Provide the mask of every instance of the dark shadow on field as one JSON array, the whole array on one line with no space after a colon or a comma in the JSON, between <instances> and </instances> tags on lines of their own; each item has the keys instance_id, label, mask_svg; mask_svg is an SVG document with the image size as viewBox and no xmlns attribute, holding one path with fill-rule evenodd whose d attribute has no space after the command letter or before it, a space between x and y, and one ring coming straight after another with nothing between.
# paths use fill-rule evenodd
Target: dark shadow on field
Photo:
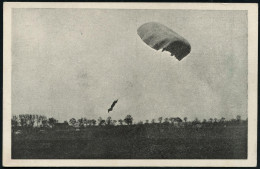
<instances>
[{"instance_id":1,"label":"dark shadow on field","mask_svg":"<svg viewBox=\"0 0 260 169\"><path fill-rule=\"evenodd\" d=\"M199 128L178 128L171 126L156 127L156 125L134 125L132 126L115 126L91 127L77 131L51 131L44 133L31 132L23 135L12 135L12 158L15 159L247 159L247 126L211 127Z\"/></svg>"}]
</instances>

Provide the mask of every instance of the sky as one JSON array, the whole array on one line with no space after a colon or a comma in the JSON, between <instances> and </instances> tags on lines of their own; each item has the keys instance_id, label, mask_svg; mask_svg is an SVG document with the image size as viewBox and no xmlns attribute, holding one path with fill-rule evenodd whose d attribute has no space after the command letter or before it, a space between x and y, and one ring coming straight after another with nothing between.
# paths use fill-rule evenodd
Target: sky
<instances>
[{"instance_id":1,"label":"sky","mask_svg":"<svg viewBox=\"0 0 260 169\"><path fill-rule=\"evenodd\" d=\"M248 55L247 48L247 11L176 10L153 10L103 9L13 9L12 14L12 114L38 114L56 118L61 122L73 118L106 118L110 115L114 120L122 119L128 114L132 115L135 122L148 119L158 119L158 117L186 117L190 120L197 119L222 118L231 119L239 115L243 118L247 118L247 59ZM137 33L137 29L143 24L149 22L158 22L170 28L189 41L191 45L191 53L180 61L173 57L166 51L162 52L152 49L141 40ZM107 110L115 99L119 99L113 111L108 114Z\"/></svg>"}]
</instances>

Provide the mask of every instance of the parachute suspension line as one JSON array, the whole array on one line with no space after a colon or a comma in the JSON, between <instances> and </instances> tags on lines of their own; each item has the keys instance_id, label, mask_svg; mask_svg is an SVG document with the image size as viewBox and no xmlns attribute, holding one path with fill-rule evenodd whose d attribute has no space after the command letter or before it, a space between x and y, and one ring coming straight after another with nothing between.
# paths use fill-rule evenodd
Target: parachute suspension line
<instances>
[{"instance_id":1,"label":"parachute suspension line","mask_svg":"<svg viewBox=\"0 0 260 169\"><path fill-rule=\"evenodd\" d=\"M131 90L130 91L131 87L127 86L125 89L126 93L125 91L125 94L117 98L120 99L121 97L121 99L126 97L130 94ZM138 48L137 50L138 46L137 45L138 39L137 35L135 38L135 56L133 57L137 58L138 56ZM137 14L135 17L135 22L136 28L138 26L137 21Z\"/></svg>"}]
</instances>

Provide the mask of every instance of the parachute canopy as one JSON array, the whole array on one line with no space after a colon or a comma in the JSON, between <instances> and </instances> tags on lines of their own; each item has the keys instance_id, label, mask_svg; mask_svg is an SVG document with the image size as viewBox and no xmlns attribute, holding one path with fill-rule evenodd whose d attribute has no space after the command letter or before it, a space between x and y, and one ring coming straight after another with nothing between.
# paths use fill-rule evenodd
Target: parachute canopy
<instances>
[{"instance_id":1,"label":"parachute canopy","mask_svg":"<svg viewBox=\"0 0 260 169\"><path fill-rule=\"evenodd\" d=\"M171 56L175 55L175 56L179 61L189 54L191 50L191 47L188 41L169 28L159 23L154 22L150 22L144 24L138 28L137 32L140 37L145 43L151 47L156 50L158 50L162 49L162 51L167 51L171 53Z\"/></svg>"}]
</instances>

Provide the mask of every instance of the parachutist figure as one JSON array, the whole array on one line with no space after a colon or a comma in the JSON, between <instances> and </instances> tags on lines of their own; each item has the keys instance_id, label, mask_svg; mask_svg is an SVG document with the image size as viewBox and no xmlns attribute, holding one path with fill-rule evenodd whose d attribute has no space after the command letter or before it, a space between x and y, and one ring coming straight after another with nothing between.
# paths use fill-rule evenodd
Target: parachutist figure
<instances>
[{"instance_id":1,"label":"parachutist figure","mask_svg":"<svg viewBox=\"0 0 260 169\"><path fill-rule=\"evenodd\" d=\"M118 99L114 101L111 106L108 110L108 113L113 110L113 108L118 101Z\"/></svg>"}]
</instances>

